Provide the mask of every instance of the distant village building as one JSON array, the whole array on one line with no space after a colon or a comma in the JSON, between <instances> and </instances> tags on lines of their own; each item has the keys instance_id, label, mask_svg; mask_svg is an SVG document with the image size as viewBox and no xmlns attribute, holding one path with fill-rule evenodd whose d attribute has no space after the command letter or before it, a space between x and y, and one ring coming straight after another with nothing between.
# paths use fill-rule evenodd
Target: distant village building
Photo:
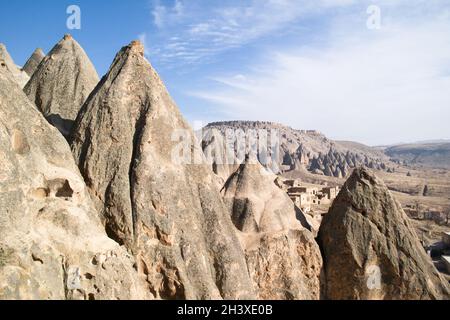
<instances>
[{"instance_id":1,"label":"distant village building","mask_svg":"<svg viewBox=\"0 0 450 320\"><path fill-rule=\"evenodd\" d=\"M322 189L322 193L326 196L328 200L332 200L336 198L340 190L339 187L326 187Z\"/></svg>"},{"instance_id":2,"label":"distant village building","mask_svg":"<svg viewBox=\"0 0 450 320\"><path fill-rule=\"evenodd\" d=\"M327 204L331 204L332 202L337 196L340 190L339 187L324 187L321 189L317 187L303 186L299 180L287 180L283 183L288 186L287 192L292 201L301 209L306 213L311 211L313 205L317 206Z\"/></svg>"}]
</instances>

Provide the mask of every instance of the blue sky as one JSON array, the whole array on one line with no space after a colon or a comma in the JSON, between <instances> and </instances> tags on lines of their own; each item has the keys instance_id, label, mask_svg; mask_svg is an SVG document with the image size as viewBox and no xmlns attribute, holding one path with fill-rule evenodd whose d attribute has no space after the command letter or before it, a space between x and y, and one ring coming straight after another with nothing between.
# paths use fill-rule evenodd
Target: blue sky
<instances>
[{"instance_id":1,"label":"blue sky","mask_svg":"<svg viewBox=\"0 0 450 320\"><path fill-rule=\"evenodd\" d=\"M274 0L221 1L203 0L85 0L81 1L49 0L23 0L11 1L1 0L0 42L4 42L17 64L22 64L37 46L48 52L64 33L71 32L88 54L101 75L106 72L117 50L137 37L145 43L147 57L160 74L186 118L193 123L236 119L277 121L300 129L316 129L335 139L360 141L372 145L450 138L450 12L450 2L446 0ZM81 8L81 30L66 30L66 7L74 4ZM375 17L372 5L379 9L379 28L367 27L368 20Z\"/></svg>"}]
</instances>

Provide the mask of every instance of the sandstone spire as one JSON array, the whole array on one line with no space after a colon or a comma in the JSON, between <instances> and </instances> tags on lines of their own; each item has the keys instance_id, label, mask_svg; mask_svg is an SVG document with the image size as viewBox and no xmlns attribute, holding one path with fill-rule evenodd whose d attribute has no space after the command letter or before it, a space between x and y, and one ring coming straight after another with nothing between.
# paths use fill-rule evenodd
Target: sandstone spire
<instances>
[{"instance_id":1,"label":"sandstone spire","mask_svg":"<svg viewBox=\"0 0 450 320\"><path fill-rule=\"evenodd\" d=\"M86 189L84 182L74 161L68 144L57 130L48 124L40 112L34 107L6 69L0 68L0 263L0 299L40 299L44 300L77 299L144 299L152 297L134 268L134 259L116 243L107 237Z\"/></svg>"},{"instance_id":2,"label":"sandstone spire","mask_svg":"<svg viewBox=\"0 0 450 320\"><path fill-rule=\"evenodd\" d=\"M355 170L344 186L329 212L325 217L321 226L319 236L323 253L326 279L326 299L419 299L449 299L449 286L435 268L430 258L426 253L421 244L400 204L395 200L383 182L367 169L360 168Z\"/></svg>"},{"instance_id":3,"label":"sandstone spire","mask_svg":"<svg viewBox=\"0 0 450 320\"><path fill-rule=\"evenodd\" d=\"M322 266L322 260L319 248L312 233L305 228L310 228L301 210L296 208L285 192L275 185L276 176L263 167L257 160L251 161L247 159L226 183L223 192L225 198L228 203L235 226L241 231L240 240L245 251L249 271L260 299L320 299L320 277Z\"/></svg>"},{"instance_id":4,"label":"sandstone spire","mask_svg":"<svg viewBox=\"0 0 450 320\"><path fill-rule=\"evenodd\" d=\"M33 53L27 61L23 68L21 69L24 71L31 77L37 69L41 61L44 59L45 55L41 48L37 48Z\"/></svg>"},{"instance_id":5,"label":"sandstone spire","mask_svg":"<svg viewBox=\"0 0 450 320\"><path fill-rule=\"evenodd\" d=\"M65 35L63 39L57 44L43 60L24 89L30 99L42 112L49 122L59 129L67 138L70 134L73 123L76 118L81 107L91 92L97 84L99 80L97 73L94 67L86 54L79 44L69 35Z\"/></svg>"},{"instance_id":6,"label":"sandstone spire","mask_svg":"<svg viewBox=\"0 0 450 320\"><path fill-rule=\"evenodd\" d=\"M158 299L212 299L221 298L234 299L254 297L243 253L230 218L225 208L215 182L215 177L206 165L187 165L173 161L172 154L178 143L172 138L181 131L193 138L194 133L182 117L156 72L144 57L144 47L136 41L123 48L117 55L108 72L83 106L74 128L72 148L77 161L111 237L131 248L138 261L139 271L146 276L149 288ZM202 152L199 144L187 147L197 157L202 157Z\"/></svg>"},{"instance_id":7,"label":"sandstone spire","mask_svg":"<svg viewBox=\"0 0 450 320\"><path fill-rule=\"evenodd\" d=\"M21 88L23 88L28 81L29 80L29 76L16 65L6 49L5 45L0 43L0 68L8 70L12 75L16 83L18 83Z\"/></svg>"}]
</instances>

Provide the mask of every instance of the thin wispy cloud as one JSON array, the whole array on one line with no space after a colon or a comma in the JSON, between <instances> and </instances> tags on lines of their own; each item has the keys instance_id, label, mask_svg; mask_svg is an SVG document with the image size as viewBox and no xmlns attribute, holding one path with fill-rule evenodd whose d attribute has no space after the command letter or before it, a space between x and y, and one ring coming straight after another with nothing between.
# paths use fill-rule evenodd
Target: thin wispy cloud
<instances>
[{"instance_id":1,"label":"thin wispy cloud","mask_svg":"<svg viewBox=\"0 0 450 320\"><path fill-rule=\"evenodd\" d=\"M265 53L266 58L253 65L250 72L236 75L230 74L216 75L209 78L222 86L217 89L206 88L199 91L190 92L191 95L209 102L219 114L218 118L278 121L299 128L318 129L337 139L352 139L374 145L405 141L414 141L439 137L450 138L450 128L444 119L450 119L450 22L447 9L438 6L439 1L435 1L435 10L409 10L405 7L385 7L384 23L381 30L370 30L356 27L364 23L364 16L344 15L334 21L326 36L328 44L318 47L307 44L287 49L273 49Z\"/></svg>"},{"instance_id":2,"label":"thin wispy cloud","mask_svg":"<svg viewBox=\"0 0 450 320\"><path fill-rule=\"evenodd\" d=\"M202 0L153 2L151 18L156 31L144 34L149 50L150 59L169 76L181 108L191 121L210 121L235 119L276 121L301 129L318 129L333 138L358 141L373 145L450 137L450 127L445 120L450 118L450 3L446 0L273 0L231 1L220 3ZM372 30L367 27L371 4L379 7L381 14L381 30Z\"/></svg>"},{"instance_id":3,"label":"thin wispy cloud","mask_svg":"<svg viewBox=\"0 0 450 320\"><path fill-rule=\"evenodd\" d=\"M159 53L156 58L164 62L168 62L175 58L188 63L200 62L204 59L231 49L241 47L266 36L285 31L291 24L309 14L317 14L320 10L353 5L355 0L305 0L301 1L295 0L263 0L241 1L229 1L222 4L215 3L212 5L211 1L188 1L178 0L173 3L164 5L158 1L153 3L152 12L153 22L164 36L165 41L157 42L151 47Z\"/></svg>"}]
</instances>

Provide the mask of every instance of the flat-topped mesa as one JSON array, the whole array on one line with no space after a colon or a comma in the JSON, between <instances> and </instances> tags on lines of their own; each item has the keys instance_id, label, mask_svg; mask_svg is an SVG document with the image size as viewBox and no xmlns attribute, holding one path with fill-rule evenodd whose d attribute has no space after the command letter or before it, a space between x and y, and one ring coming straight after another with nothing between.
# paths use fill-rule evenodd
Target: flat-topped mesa
<instances>
[{"instance_id":1,"label":"flat-topped mesa","mask_svg":"<svg viewBox=\"0 0 450 320\"><path fill-rule=\"evenodd\" d=\"M401 206L393 197L383 182L367 169L357 168L346 183L320 226L319 238L324 257L326 298L335 300L344 299L375 299L398 300L449 299L450 290L447 282L436 270L431 259L426 253Z\"/></svg>"},{"instance_id":2,"label":"flat-topped mesa","mask_svg":"<svg viewBox=\"0 0 450 320\"><path fill-rule=\"evenodd\" d=\"M23 88L26 84L28 82L29 78L28 74L24 71L20 70L22 69L16 65L8 52L6 47L4 44L0 43L0 68L6 69L13 77L16 83L18 83L21 88Z\"/></svg>"},{"instance_id":3,"label":"flat-topped mesa","mask_svg":"<svg viewBox=\"0 0 450 320\"><path fill-rule=\"evenodd\" d=\"M172 140L173 135L181 131L194 138L194 133L182 116L155 70L144 57L144 50L141 42L133 42L120 50L107 73L81 109L73 130L72 150L110 236L131 249L136 257L139 271L146 277L149 288L158 299L231 299L254 298L252 286L248 273L244 255L229 215L225 208L215 181L215 177L206 165L186 165L178 163L173 157L180 143ZM202 153L199 145L195 143L187 149L200 158Z\"/></svg>"},{"instance_id":4,"label":"flat-topped mesa","mask_svg":"<svg viewBox=\"0 0 450 320\"><path fill-rule=\"evenodd\" d=\"M92 63L80 45L69 35L65 35L54 47L42 61L24 89L25 92L52 125L58 128L63 135L68 138L71 132L72 127L81 107L89 95L98 83L99 79L98 75Z\"/></svg>"},{"instance_id":5,"label":"flat-topped mesa","mask_svg":"<svg viewBox=\"0 0 450 320\"><path fill-rule=\"evenodd\" d=\"M37 48L30 57L22 69L24 71L31 77L37 69L39 65L42 61L44 59L45 55L41 48Z\"/></svg>"}]
</instances>

